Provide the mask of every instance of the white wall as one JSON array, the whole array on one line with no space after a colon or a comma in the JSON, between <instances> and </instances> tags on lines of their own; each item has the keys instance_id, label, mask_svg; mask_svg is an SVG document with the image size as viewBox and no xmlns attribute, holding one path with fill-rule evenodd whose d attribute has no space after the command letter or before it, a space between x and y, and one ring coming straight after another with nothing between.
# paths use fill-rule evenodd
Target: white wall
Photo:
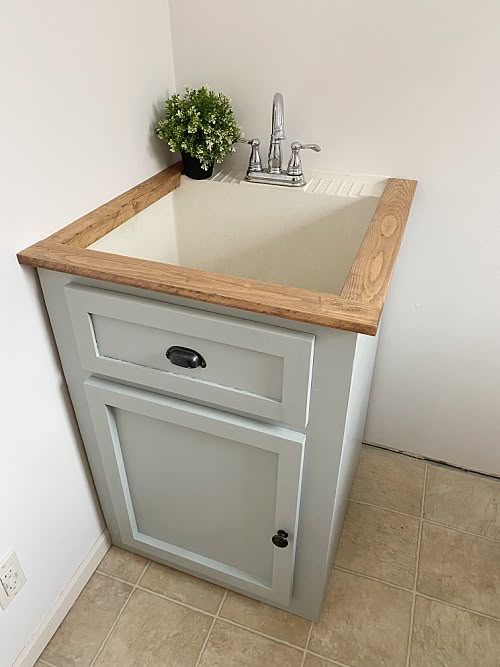
<instances>
[{"instance_id":1,"label":"white wall","mask_svg":"<svg viewBox=\"0 0 500 667\"><path fill-rule=\"evenodd\" d=\"M91 491L75 427L69 415L68 402L33 272L18 265L14 254L165 167L165 152L149 134L155 108L174 89L168 10L166 0L89 0L77 3L65 0L30 1L3 3L0 36L1 103L0 108L0 182L2 209L0 258L1 348L0 520L0 557L14 547L27 574L28 582L6 611L0 611L0 667L9 667L102 532L98 508Z\"/></svg>"},{"instance_id":2,"label":"white wall","mask_svg":"<svg viewBox=\"0 0 500 667\"><path fill-rule=\"evenodd\" d=\"M280 90L284 93L287 139L320 143L322 154L304 153L304 162L311 167L418 178L417 195L386 308L366 432L367 440L500 475L500 296L500 85L500 3L496 0L413 0L343 1L335 0L254 0L250 3L224 1L170 0L176 78L178 86L208 84L230 95L248 137L259 136L267 143L273 91Z\"/></svg>"}]
</instances>

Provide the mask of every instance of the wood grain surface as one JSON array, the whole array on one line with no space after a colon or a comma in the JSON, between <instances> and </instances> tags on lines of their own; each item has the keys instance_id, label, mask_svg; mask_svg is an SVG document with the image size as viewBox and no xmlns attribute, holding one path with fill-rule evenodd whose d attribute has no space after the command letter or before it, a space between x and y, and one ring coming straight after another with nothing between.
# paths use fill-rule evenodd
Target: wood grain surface
<instances>
[{"instance_id":1,"label":"wood grain surface","mask_svg":"<svg viewBox=\"0 0 500 667\"><path fill-rule=\"evenodd\" d=\"M45 241L52 241L82 248L87 247L149 206L179 186L183 163L179 162L159 173L65 227L49 237Z\"/></svg>"},{"instance_id":2,"label":"wood grain surface","mask_svg":"<svg viewBox=\"0 0 500 667\"><path fill-rule=\"evenodd\" d=\"M86 247L179 186L183 163L177 163L62 229L51 236L19 253L18 260L23 264L176 296L329 327L371 335L376 334L389 284L411 205L416 185L415 181L396 179L389 180L340 295L319 292L208 272L108 253L90 250Z\"/></svg>"},{"instance_id":3,"label":"wood grain surface","mask_svg":"<svg viewBox=\"0 0 500 667\"><path fill-rule=\"evenodd\" d=\"M341 292L341 296L347 299L383 306L405 228L417 183L411 180L389 179L371 222Z\"/></svg>"},{"instance_id":4,"label":"wood grain surface","mask_svg":"<svg viewBox=\"0 0 500 667\"><path fill-rule=\"evenodd\" d=\"M37 267L114 283L265 314L373 335L376 333L380 309L344 299L337 295L317 292L224 275L113 254L73 247L63 244L42 242L20 253L19 259L21 263Z\"/></svg>"}]
</instances>

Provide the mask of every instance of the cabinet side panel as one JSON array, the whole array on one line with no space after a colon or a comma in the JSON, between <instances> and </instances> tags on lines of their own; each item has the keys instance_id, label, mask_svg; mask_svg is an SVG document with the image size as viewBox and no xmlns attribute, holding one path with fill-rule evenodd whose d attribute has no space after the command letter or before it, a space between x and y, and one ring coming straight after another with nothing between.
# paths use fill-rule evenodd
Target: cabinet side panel
<instances>
[{"instance_id":1,"label":"cabinet side panel","mask_svg":"<svg viewBox=\"0 0 500 667\"><path fill-rule=\"evenodd\" d=\"M296 560L293 594L287 610L315 621L319 620L322 602L331 571L329 555L330 534L334 512L336 491L348 405L357 334L319 327L316 338L312 382L310 417L307 429Z\"/></svg>"},{"instance_id":2,"label":"cabinet side panel","mask_svg":"<svg viewBox=\"0 0 500 667\"><path fill-rule=\"evenodd\" d=\"M378 340L378 334L374 337L358 334L352 374L342 451L335 500L334 510L328 551L330 564L333 564L336 550L342 528L345 513L360 455L362 444L373 370Z\"/></svg>"}]
</instances>

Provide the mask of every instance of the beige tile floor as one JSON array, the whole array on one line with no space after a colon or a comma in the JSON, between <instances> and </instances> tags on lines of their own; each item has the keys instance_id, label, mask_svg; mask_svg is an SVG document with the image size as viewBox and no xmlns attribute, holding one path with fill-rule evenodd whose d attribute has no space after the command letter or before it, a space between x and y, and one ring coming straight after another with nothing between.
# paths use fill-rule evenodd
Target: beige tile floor
<instances>
[{"instance_id":1,"label":"beige tile floor","mask_svg":"<svg viewBox=\"0 0 500 667\"><path fill-rule=\"evenodd\" d=\"M500 667L500 482L365 446L361 458L320 622L316 624L112 547L100 565L36 664L54 667L246 667L332 667Z\"/></svg>"}]
</instances>

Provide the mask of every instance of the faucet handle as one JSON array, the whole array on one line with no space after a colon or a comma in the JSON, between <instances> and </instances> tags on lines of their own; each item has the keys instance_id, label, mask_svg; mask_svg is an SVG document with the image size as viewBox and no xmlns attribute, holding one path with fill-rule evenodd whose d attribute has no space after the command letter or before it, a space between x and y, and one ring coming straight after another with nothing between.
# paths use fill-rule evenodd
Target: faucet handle
<instances>
[{"instance_id":1,"label":"faucet handle","mask_svg":"<svg viewBox=\"0 0 500 667\"><path fill-rule=\"evenodd\" d=\"M245 139L238 139L238 143L250 144L252 148L250 156L248 168L248 172L262 172L262 164L259 147L260 147L260 139L256 138L247 140Z\"/></svg>"},{"instance_id":2,"label":"faucet handle","mask_svg":"<svg viewBox=\"0 0 500 667\"><path fill-rule=\"evenodd\" d=\"M320 152L321 150L320 146L316 144L302 144L299 142L293 142L291 145L292 150L310 149L316 152Z\"/></svg>"},{"instance_id":3,"label":"faucet handle","mask_svg":"<svg viewBox=\"0 0 500 667\"><path fill-rule=\"evenodd\" d=\"M299 176L303 175L302 165L300 157L300 150L304 149L308 149L312 150L316 152L320 152L321 148L316 144L302 144L299 142L293 142L291 145L291 156L288 165L287 171L288 175Z\"/></svg>"}]
</instances>

